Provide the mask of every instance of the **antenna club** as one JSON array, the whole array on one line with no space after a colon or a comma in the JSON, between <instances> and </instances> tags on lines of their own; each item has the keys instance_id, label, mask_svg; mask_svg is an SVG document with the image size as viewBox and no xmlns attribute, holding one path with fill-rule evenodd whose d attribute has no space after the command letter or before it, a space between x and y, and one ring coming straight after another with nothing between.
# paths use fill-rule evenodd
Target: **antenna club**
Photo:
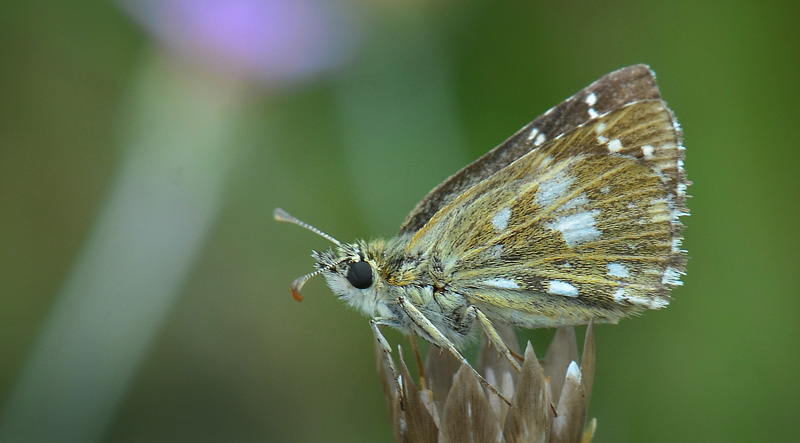
<instances>
[{"instance_id":1,"label":"antenna club","mask_svg":"<svg viewBox=\"0 0 800 443\"><path fill-rule=\"evenodd\" d=\"M293 219L293 217L281 208L275 208L273 211L273 216L276 221L288 221L292 219Z\"/></svg>"},{"instance_id":2,"label":"antenna club","mask_svg":"<svg viewBox=\"0 0 800 443\"><path fill-rule=\"evenodd\" d=\"M302 302L304 299L300 292L296 289L293 286L291 289L292 297L298 302Z\"/></svg>"}]
</instances>

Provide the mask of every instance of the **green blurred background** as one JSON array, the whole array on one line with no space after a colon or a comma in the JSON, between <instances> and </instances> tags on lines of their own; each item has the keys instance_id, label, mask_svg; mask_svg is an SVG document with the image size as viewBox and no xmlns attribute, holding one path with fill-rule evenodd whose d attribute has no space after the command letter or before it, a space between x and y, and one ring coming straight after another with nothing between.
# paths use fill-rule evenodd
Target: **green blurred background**
<instances>
[{"instance_id":1,"label":"green blurred background","mask_svg":"<svg viewBox=\"0 0 800 443\"><path fill-rule=\"evenodd\" d=\"M277 205L340 239L393 235L406 214L428 190L553 105L608 72L629 64L648 63L658 74L661 91L684 127L691 200L684 245L690 252L688 274L669 309L597 329L598 362L590 416L598 418L597 442L784 441L797 436L800 293L792 270L800 261L798 145L800 50L800 2L708 1L527 2L242 0L170 2L17 2L0 6L0 437L4 441L392 441L392 431L380 390L367 319L339 304L319 278L308 283L302 305L290 298L289 283L312 269L311 248L328 248L326 240L293 226L273 222L272 211ZM389 340L408 347L401 335L389 333ZM547 332L533 341L545 347Z\"/></svg>"}]
</instances>

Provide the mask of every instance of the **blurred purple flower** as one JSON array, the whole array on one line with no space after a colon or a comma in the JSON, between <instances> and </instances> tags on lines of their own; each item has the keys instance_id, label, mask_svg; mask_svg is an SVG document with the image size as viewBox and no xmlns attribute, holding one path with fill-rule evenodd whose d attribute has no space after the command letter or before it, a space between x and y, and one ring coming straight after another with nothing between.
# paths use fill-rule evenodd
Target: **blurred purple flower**
<instances>
[{"instance_id":1,"label":"blurred purple flower","mask_svg":"<svg viewBox=\"0 0 800 443\"><path fill-rule=\"evenodd\" d=\"M298 0L119 0L123 8L172 51L213 71L261 81L272 85L298 81L343 65L352 58L357 40L358 28L352 9L343 1Z\"/></svg>"}]
</instances>

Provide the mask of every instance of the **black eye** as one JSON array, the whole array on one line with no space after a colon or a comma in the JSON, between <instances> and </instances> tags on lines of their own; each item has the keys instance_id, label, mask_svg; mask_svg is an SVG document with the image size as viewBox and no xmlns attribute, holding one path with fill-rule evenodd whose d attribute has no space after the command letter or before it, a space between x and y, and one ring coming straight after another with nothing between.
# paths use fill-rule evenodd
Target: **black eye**
<instances>
[{"instance_id":1,"label":"black eye","mask_svg":"<svg viewBox=\"0 0 800 443\"><path fill-rule=\"evenodd\" d=\"M371 267L367 262L363 261L351 263L348 268L347 277L348 281L356 288L363 289L369 288L373 284L373 279Z\"/></svg>"}]
</instances>

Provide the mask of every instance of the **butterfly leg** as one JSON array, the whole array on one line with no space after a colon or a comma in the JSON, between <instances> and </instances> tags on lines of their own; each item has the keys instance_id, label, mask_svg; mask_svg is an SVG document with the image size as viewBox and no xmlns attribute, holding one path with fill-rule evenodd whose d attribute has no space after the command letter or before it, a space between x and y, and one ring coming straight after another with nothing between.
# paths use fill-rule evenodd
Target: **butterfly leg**
<instances>
[{"instance_id":1,"label":"butterfly leg","mask_svg":"<svg viewBox=\"0 0 800 443\"><path fill-rule=\"evenodd\" d=\"M370 326L376 340L384 353L391 354L392 350L391 347L379 328L380 325L391 326L395 326L396 322L394 319L382 317L378 317L370 320Z\"/></svg>"},{"instance_id":2,"label":"butterfly leg","mask_svg":"<svg viewBox=\"0 0 800 443\"><path fill-rule=\"evenodd\" d=\"M401 400L401 409L402 405L403 394L398 371L391 356L392 349L388 342L380 330L379 325L396 326L397 323L395 319L387 317L378 317L370 320L369 323L377 343L386 356L385 360L388 364L395 382L395 386L397 390L397 398Z\"/></svg>"},{"instance_id":3,"label":"butterfly leg","mask_svg":"<svg viewBox=\"0 0 800 443\"><path fill-rule=\"evenodd\" d=\"M521 372L521 368L519 364L513 356L511 351L506 345L493 325L490 319L474 305L468 308L467 313L467 321L471 322L477 319L487 337L492 345L494 345L498 352L504 356L514 368L517 372Z\"/></svg>"},{"instance_id":4,"label":"butterfly leg","mask_svg":"<svg viewBox=\"0 0 800 443\"><path fill-rule=\"evenodd\" d=\"M397 303L413 323L425 333L433 344L447 350L458 360L472 369L472 371L481 384L501 399L510 406L511 402L507 399L491 384L479 373L472 366L458 350L454 344L426 317L413 304L406 301L404 297L398 297Z\"/></svg>"}]
</instances>

